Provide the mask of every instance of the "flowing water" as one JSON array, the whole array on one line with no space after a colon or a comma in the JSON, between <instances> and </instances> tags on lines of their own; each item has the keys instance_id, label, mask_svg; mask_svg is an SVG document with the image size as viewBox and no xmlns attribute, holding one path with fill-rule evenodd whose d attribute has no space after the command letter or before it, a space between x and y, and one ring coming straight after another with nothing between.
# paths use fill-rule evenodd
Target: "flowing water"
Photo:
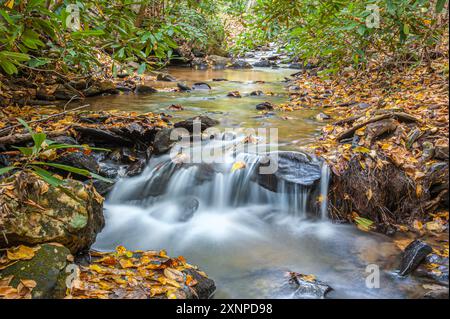
<instances>
[{"instance_id":1,"label":"flowing water","mask_svg":"<svg viewBox=\"0 0 450 319\"><path fill-rule=\"evenodd\" d=\"M131 249L166 249L169 255L183 255L191 263L199 265L217 284L216 298L291 298L293 292L285 288L285 272L292 271L314 275L334 288L328 298L398 298L413 297L420 293L413 279L401 279L395 274L396 258L400 252L390 239L381 235L364 233L349 225L333 225L327 218L326 197L330 173L327 166L317 163L320 180L317 185L305 182L313 172L305 172L304 179L294 186L278 181L278 193L265 189L255 178L263 155L246 150L238 151L230 146L242 143L245 136L238 135L228 138L224 135L217 140L202 143L226 150L220 163L208 164L182 164L172 161L169 155L154 157L140 176L119 181L107 199L105 206L106 227L98 236L95 249L110 250L119 244ZM266 100L275 103L283 103L288 99L283 78L295 71L266 69L246 70L198 71L180 68L171 70L171 74L188 83L207 81L212 87L211 91L193 91L189 93L170 92L173 83L156 83L166 91L147 96L126 95L95 100L91 103L95 109L109 108L141 112L167 112L167 106L180 103L186 110L172 113L175 120L203 113L221 121L220 127L275 127L279 128L279 149L296 150L313 140L322 125L313 118L320 110L308 110L289 113L290 119L283 119L284 113L263 118L255 109L255 105ZM374 264L380 267L380 289L371 289L366 286L366 266ZM274 93L270 96L255 97L245 96L240 99L226 98L226 92L238 90L244 95L256 90ZM321 200L319 212L311 211L309 204L316 201L318 196ZM234 170L234 162L246 163L244 168ZM212 78L228 78L227 82L212 82Z\"/></svg>"}]
</instances>

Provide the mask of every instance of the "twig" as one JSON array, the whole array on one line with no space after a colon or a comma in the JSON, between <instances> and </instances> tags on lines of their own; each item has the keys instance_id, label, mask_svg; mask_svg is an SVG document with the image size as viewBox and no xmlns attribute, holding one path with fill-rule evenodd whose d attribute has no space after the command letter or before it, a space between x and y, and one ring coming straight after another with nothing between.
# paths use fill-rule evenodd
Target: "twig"
<instances>
[{"instance_id":1,"label":"twig","mask_svg":"<svg viewBox=\"0 0 450 319\"><path fill-rule=\"evenodd\" d=\"M47 117L36 120L30 121L26 123L29 124L43 121L66 114L70 112L73 112L89 106L90 106L90 104L86 104L70 110L64 111L63 112L47 116ZM13 129L17 127L19 127L23 125L21 124L15 124L17 125L10 126L0 130L0 135Z\"/></svg>"}]
</instances>

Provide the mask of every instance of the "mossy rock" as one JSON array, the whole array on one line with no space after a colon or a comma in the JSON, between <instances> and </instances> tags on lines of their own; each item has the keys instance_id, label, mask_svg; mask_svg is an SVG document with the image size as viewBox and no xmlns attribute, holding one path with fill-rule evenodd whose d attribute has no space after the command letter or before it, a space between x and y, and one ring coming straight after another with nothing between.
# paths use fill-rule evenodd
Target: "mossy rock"
<instances>
[{"instance_id":1,"label":"mossy rock","mask_svg":"<svg viewBox=\"0 0 450 319\"><path fill-rule=\"evenodd\" d=\"M58 188L50 185L31 172L23 171L1 181L0 192L0 209L0 230L4 236L0 236L0 248L15 246L21 244L32 246L39 244L55 242L68 247L73 254L90 247L95 240L97 233L104 227L103 206L102 208L103 199L96 191L94 187L74 180L67 180L63 187Z\"/></svg>"},{"instance_id":2,"label":"mossy rock","mask_svg":"<svg viewBox=\"0 0 450 319\"><path fill-rule=\"evenodd\" d=\"M69 273L64 272L68 263L67 259L71 252L65 247L52 244L43 244L40 249L36 251L35 256L29 260L21 260L1 271L0 272L0 279L13 275L14 277L10 285L16 288L21 280L35 280L36 286L32 292L32 297L38 299L61 298L65 298L66 286L65 282Z\"/></svg>"}]
</instances>

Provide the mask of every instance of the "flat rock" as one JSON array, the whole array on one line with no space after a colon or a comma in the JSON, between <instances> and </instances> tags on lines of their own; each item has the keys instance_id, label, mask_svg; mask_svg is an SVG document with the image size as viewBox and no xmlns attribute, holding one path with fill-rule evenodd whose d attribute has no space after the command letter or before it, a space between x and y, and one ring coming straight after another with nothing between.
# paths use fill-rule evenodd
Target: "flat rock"
<instances>
[{"instance_id":1,"label":"flat rock","mask_svg":"<svg viewBox=\"0 0 450 319\"><path fill-rule=\"evenodd\" d=\"M149 86L145 85L137 85L134 92L137 94L150 94L158 92L157 90Z\"/></svg>"},{"instance_id":2,"label":"flat rock","mask_svg":"<svg viewBox=\"0 0 450 319\"><path fill-rule=\"evenodd\" d=\"M265 102L258 104L256 107L257 110L273 110L275 108L274 104L273 104L269 102Z\"/></svg>"},{"instance_id":3,"label":"flat rock","mask_svg":"<svg viewBox=\"0 0 450 319\"><path fill-rule=\"evenodd\" d=\"M188 130L188 131L192 133L193 131L194 123L195 121L199 121L201 125L201 131L203 131L208 128L211 127L218 125L219 123L218 121L211 118L207 116L202 115L200 116L193 117L183 121L175 123L174 126L176 128L184 128Z\"/></svg>"},{"instance_id":4,"label":"flat rock","mask_svg":"<svg viewBox=\"0 0 450 319\"><path fill-rule=\"evenodd\" d=\"M66 273L65 269L68 264L67 258L71 253L66 247L52 244L43 244L38 249L32 259L28 260L20 260L16 263L0 271L0 279L13 275L13 279L9 285L13 287L17 287L21 280L32 280L36 282L36 286L32 291L32 299L43 299L64 298L67 287L65 283L66 279L70 272Z\"/></svg>"}]
</instances>

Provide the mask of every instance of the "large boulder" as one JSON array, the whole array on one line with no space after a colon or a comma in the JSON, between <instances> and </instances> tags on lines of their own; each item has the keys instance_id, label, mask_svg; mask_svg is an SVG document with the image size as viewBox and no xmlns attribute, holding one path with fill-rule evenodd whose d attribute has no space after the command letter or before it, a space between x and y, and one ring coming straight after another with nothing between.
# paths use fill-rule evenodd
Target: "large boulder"
<instances>
[{"instance_id":1,"label":"large boulder","mask_svg":"<svg viewBox=\"0 0 450 319\"><path fill-rule=\"evenodd\" d=\"M102 205L103 199L91 185L86 185L78 181L67 179L63 186L58 188L49 184L33 173L23 171L17 173L10 177L2 180L0 188L0 226L3 234L0 238L0 248L23 244L31 246L44 243L57 242L69 248L72 253L76 253L92 245L95 240L97 233L104 227L104 221Z\"/></svg>"},{"instance_id":2,"label":"large boulder","mask_svg":"<svg viewBox=\"0 0 450 319\"><path fill-rule=\"evenodd\" d=\"M20 260L0 271L0 280L13 276L9 286L16 288L20 285L21 281L34 281L36 286L32 288L31 297L35 299L64 298L66 291L66 279L70 272L66 272L66 268L68 264L68 260L72 258L69 250L64 246L52 244L44 244L31 249L35 250L33 258L26 260Z\"/></svg>"},{"instance_id":3,"label":"large boulder","mask_svg":"<svg viewBox=\"0 0 450 319\"><path fill-rule=\"evenodd\" d=\"M234 61L230 64L228 64L228 67L234 69L251 69L253 68L251 64L244 60L238 60Z\"/></svg>"}]
</instances>

